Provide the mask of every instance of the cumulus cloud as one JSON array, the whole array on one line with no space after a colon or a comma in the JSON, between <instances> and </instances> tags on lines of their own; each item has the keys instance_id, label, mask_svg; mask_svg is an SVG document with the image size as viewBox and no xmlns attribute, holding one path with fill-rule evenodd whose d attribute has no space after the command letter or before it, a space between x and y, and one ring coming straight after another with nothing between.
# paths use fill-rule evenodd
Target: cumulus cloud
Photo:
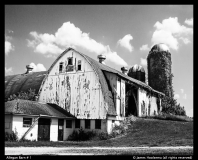
<instances>
[{"instance_id":1,"label":"cumulus cloud","mask_svg":"<svg viewBox=\"0 0 198 160\"><path fill-rule=\"evenodd\" d=\"M14 47L11 43L10 40L12 40L12 37L8 36L5 36L5 54L8 55L8 53L12 51L13 49L14 51Z\"/></svg>"},{"instance_id":2,"label":"cumulus cloud","mask_svg":"<svg viewBox=\"0 0 198 160\"><path fill-rule=\"evenodd\" d=\"M127 49L131 52L133 51L133 47L130 43L131 40L133 40L133 37L129 34L127 35L125 35L122 39L118 40L118 42L117 43L121 46Z\"/></svg>"},{"instance_id":3,"label":"cumulus cloud","mask_svg":"<svg viewBox=\"0 0 198 160\"><path fill-rule=\"evenodd\" d=\"M147 66L147 60L143 58L140 58L140 64L144 66Z\"/></svg>"},{"instance_id":4,"label":"cumulus cloud","mask_svg":"<svg viewBox=\"0 0 198 160\"><path fill-rule=\"evenodd\" d=\"M126 65L126 62L115 52L111 51L109 46L107 44L106 46L101 43L98 42L91 38L89 33L82 32L81 30L72 23L68 22L66 22L54 33L56 34L50 34L48 33L40 34L35 31L29 33L33 39L34 40L31 40L27 39L27 46L30 47L34 48L34 52L40 53L46 56L47 57L53 57L57 55L58 54L62 53L65 48L70 47L74 48L76 47L80 47L90 52L92 52L98 55L99 54L104 54L106 55L108 60L113 62L119 65Z\"/></svg>"},{"instance_id":5,"label":"cumulus cloud","mask_svg":"<svg viewBox=\"0 0 198 160\"><path fill-rule=\"evenodd\" d=\"M181 39L184 43L185 44L191 43L189 42L191 41L187 38L182 37L178 38Z\"/></svg>"},{"instance_id":6,"label":"cumulus cloud","mask_svg":"<svg viewBox=\"0 0 198 160\"><path fill-rule=\"evenodd\" d=\"M171 48L175 50L178 50L179 46L179 39L186 44L190 43L189 36L193 34L193 29L180 24L177 17L173 18L171 17L167 19L165 19L161 22L163 23L157 22L154 24L155 30L152 36L152 38L151 40L153 44L160 43L164 43L166 44Z\"/></svg>"},{"instance_id":7,"label":"cumulus cloud","mask_svg":"<svg viewBox=\"0 0 198 160\"><path fill-rule=\"evenodd\" d=\"M13 71L12 67L8 68L5 67L5 75L9 75L9 74L13 73Z\"/></svg>"},{"instance_id":8,"label":"cumulus cloud","mask_svg":"<svg viewBox=\"0 0 198 160\"><path fill-rule=\"evenodd\" d=\"M187 25L193 26L193 18L189 19L186 19L184 23L189 24Z\"/></svg>"},{"instance_id":9,"label":"cumulus cloud","mask_svg":"<svg viewBox=\"0 0 198 160\"><path fill-rule=\"evenodd\" d=\"M148 44L144 44L146 45L142 45L140 48L140 51L148 51L149 49Z\"/></svg>"},{"instance_id":10,"label":"cumulus cloud","mask_svg":"<svg viewBox=\"0 0 198 160\"><path fill-rule=\"evenodd\" d=\"M30 63L31 67L32 65L34 69L32 70L33 72L46 71L46 69L43 64L38 63L36 66L35 63L31 62L33 63Z\"/></svg>"},{"instance_id":11,"label":"cumulus cloud","mask_svg":"<svg viewBox=\"0 0 198 160\"><path fill-rule=\"evenodd\" d=\"M174 97L175 99L179 99L180 97L180 95L179 94L175 94Z\"/></svg>"},{"instance_id":12,"label":"cumulus cloud","mask_svg":"<svg viewBox=\"0 0 198 160\"><path fill-rule=\"evenodd\" d=\"M171 32L163 30L157 30L159 31L155 31L153 34L152 40L153 44L161 43L165 43L166 44L171 48L175 50L179 49L178 48L178 40L173 36Z\"/></svg>"},{"instance_id":13,"label":"cumulus cloud","mask_svg":"<svg viewBox=\"0 0 198 160\"><path fill-rule=\"evenodd\" d=\"M183 94L184 93L184 89L180 89L181 93Z\"/></svg>"}]
</instances>

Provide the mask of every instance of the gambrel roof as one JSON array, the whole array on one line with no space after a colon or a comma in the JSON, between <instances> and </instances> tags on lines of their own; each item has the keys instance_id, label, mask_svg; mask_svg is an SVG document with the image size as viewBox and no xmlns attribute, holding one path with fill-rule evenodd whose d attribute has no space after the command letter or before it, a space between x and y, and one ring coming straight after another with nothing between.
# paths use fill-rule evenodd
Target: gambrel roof
<instances>
[{"instance_id":1,"label":"gambrel roof","mask_svg":"<svg viewBox=\"0 0 198 160\"><path fill-rule=\"evenodd\" d=\"M15 75L5 76L5 98L7 98L11 95L16 94L21 91L26 92L31 88L31 89L35 89L35 93L37 94L40 88L42 82L47 73L47 71L43 71L41 72L34 72L27 74L19 74Z\"/></svg>"},{"instance_id":2,"label":"gambrel roof","mask_svg":"<svg viewBox=\"0 0 198 160\"><path fill-rule=\"evenodd\" d=\"M30 73L28 74L20 74L16 75L8 76L5 77L5 97L9 97L9 95L14 94L18 92L23 91L27 92L28 88L35 89L37 94L41 94L39 93L42 89L41 84L45 82L45 80L52 69L59 59L69 51L72 50L78 53L86 59L87 61L92 67L99 79L99 80L104 97L105 102L108 104L108 109L107 111L108 115L117 115L116 112L115 105L113 101L113 97L112 93L109 89L106 78L105 77L103 72L110 72L115 74L121 77L125 80L130 83L132 83L138 86L160 95L164 95L164 94L153 89L145 83L142 82L136 79L130 77L126 75L121 72L114 69L106 65L102 64L86 55L81 53L77 51L72 48L67 48L63 53L58 56L51 66L48 71Z\"/></svg>"}]
</instances>

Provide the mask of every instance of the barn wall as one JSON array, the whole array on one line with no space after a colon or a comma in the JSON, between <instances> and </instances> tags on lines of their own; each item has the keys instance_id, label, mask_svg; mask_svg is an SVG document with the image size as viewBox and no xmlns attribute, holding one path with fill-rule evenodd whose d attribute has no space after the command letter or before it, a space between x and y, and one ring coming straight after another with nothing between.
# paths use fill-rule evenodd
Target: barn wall
<instances>
[{"instance_id":1,"label":"barn wall","mask_svg":"<svg viewBox=\"0 0 198 160\"><path fill-rule=\"evenodd\" d=\"M75 128L75 120L72 120L72 128L66 128L66 120L64 120L64 126L63 131L64 133L63 140L67 140L68 136L73 133L73 132Z\"/></svg>"},{"instance_id":2,"label":"barn wall","mask_svg":"<svg viewBox=\"0 0 198 160\"><path fill-rule=\"evenodd\" d=\"M121 81L121 116L123 116L124 118L125 114L125 104L126 90L125 92L126 88L125 82L122 78Z\"/></svg>"},{"instance_id":3,"label":"barn wall","mask_svg":"<svg viewBox=\"0 0 198 160\"><path fill-rule=\"evenodd\" d=\"M57 62L54 66L46 79L45 83L41 86L42 88L41 93L40 91L39 102L54 103L65 109L69 112L75 116L80 119L105 119L107 111L104 104L104 99L99 81L99 80L90 64L86 60L86 59L79 54L74 51L69 51L60 59ZM75 70L71 72L65 72L65 69L68 62L67 61L68 57L73 57L73 63L76 67L78 60L81 60L81 71L77 71ZM59 73L59 63L63 61L63 73Z\"/></svg>"},{"instance_id":4,"label":"barn wall","mask_svg":"<svg viewBox=\"0 0 198 160\"><path fill-rule=\"evenodd\" d=\"M147 91L139 88L138 90L139 98L138 97L139 103L138 102L139 106L139 115L140 117L145 116L149 116L158 115L157 104L157 98L155 96L147 94Z\"/></svg>"},{"instance_id":5,"label":"barn wall","mask_svg":"<svg viewBox=\"0 0 198 160\"><path fill-rule=\"evenodd\" d=\"M12 131L12 120L13 118L12 117L14 116L10 115L5 115L5 132L11 133Z\"/></svg>"},{"instance_id":6,"label":"barn wall","mask_svg":"<svg viewBox=\"0 0 198 160\"><path fill-rule=\"evenodd\" d=\"M119 120L123 120L123 118L125 115L125 81L117 76L116 74L108 72L104 72L105 76L107 79L110 85L112 93L113 93L114 101L114 102L116 106L116 112L117 114L116 119Z\"/></svg>"},{"instance_id":7,"label":"barn wall","mask_svg":"<svg viewBox=\"0 0 198 160\"><path fill-rule=\"evenodd\" d=\"M30 127L23 127L23 117L28 118L33 118L32 120L32 124L33 122L36 118L35 118L28 116L13 116L13 122L12 129L14 132L17 131L19 140L29 128ZM31 130L26 136L25 138L31 140L37 140L38 134L38 120L35 125Z\"/></svg>"},{"instance_id":8,"label":"barn wall","mask_svg":"<svg viewBox=\"0 0 198 160\"><path fill-rule=\"evenodd\" d=\"M145 94L148 93L144 90L140 88L138 90L139 97L138 101L139 99L138 105L139 103L139 116L141 117L149 115L148 114L149 99L149 97Z\"/></svg>"},{"instance_id":9,"label":"barn wall","mask_svg":"<svg viewBox=\"0 0 198 160\"><path fill-rule=\"evenodd\" d=\"M153 96L151 98L151 104L150 115L152 116L153 115L157 115L158 114L157 109L157 98Z\"/></svg>"}]
</instances>

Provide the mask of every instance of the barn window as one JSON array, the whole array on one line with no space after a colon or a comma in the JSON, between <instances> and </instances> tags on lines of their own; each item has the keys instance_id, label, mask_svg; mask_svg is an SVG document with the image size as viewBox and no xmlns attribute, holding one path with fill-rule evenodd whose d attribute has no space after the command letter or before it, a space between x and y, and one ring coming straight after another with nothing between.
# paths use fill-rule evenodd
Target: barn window
<instances>
[{"instance_id":1,"label":"barn window","mask_svg":"<svg viewBox=\"0 0 198 160\"><path fill-rule=\"evenodd\" d=\"M90 129L90 120L89 119L85 119L85 129Z\"/></svg>"},{"instance_id":2,"label":"barn window","mask_svg":"<svg viewBox=\"0 0 198 160\"><path fill-rule=\"evenodd\" d=\"M68 60L68 65L73 65L73 57L69 57Z\"/></svg>"},{"instance_id":3,"label":"barn window","mask_svg":"<svg viewBox=\"0 0 198 160\"><path fill-rule=\"evenodd\" d=\"M75 122L75 128L80 128L80 119L76 119Z\"/></svg>"},{"instance_id":4,"label":"barn window","mask_svg":"<svg viewBox=\"0 0 198 160\"><path fill-rule=\"evenodd\" d=\"M95 122L95 129L101 129L101 120L100 119L96 119Z\"/></svg>"},{"instance_id":5,"label":"barn window","mask_svg":"<svg viewBox=\"0 0 198 160\"><path fill-rule=\"evenodd\" d=\"M78 63L77 70L81 70L81 60L78 60Z\"/></svg>"},{"instance_id":6,"label":"barn window","mask_svg":"<svg viewBox=\"0 0 198 160\"><path fill-rule=\"evenodd\" d=\"M66 120L66 128L72 128L72 120Z\"/></svg>"},{"instance_id":7,"label":"barn window","mask_svg":"<svg viewBox=\"0 0 198 160\"><path fill-rule=\"evenodd\" d=\"M32 118L23 118L23 127L30 127L32 124Z\"/></svg>"},{"instance_id":8,"label":"barn window","mask_svg":"<svg viewBox=\"0 0 198 160\"><path fill-rule=\"evenodd\" d=\"M60 62L59 67L59 73L63 72L63 62Z\"/></svg>"}]
</instances>

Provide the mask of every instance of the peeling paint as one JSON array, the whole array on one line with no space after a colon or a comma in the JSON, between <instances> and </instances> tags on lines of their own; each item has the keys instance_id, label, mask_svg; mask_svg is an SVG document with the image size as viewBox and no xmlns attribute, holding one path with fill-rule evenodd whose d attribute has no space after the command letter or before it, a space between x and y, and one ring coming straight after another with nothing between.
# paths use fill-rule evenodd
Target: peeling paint
<instances>
[{"instance_id":1,"label":"peeling paint","mask_svg":"<svg viewBox=\"0 0 198 160\"><path fill-rule=\"evenodd\" d=\"M55 103L61 107L65 109L78 118L83 119L89 118L90 119L106 119L107 107L104 102L104 97L101 89L99 80L95 73L95 72L89 63L85 63L86 59L77 53L73 52L73 58L76 58L76 61L81 60L82 71L77 71L67 72L56 75L55 74L58 69L59 65L58 65L60 61L65 62L69 56L71 58L71 52L67 52L59 61L58 60L51 70L43 86L44 90L40 93L40 100L43 100L48 103Z\"/></svg>"}]
</instances>

